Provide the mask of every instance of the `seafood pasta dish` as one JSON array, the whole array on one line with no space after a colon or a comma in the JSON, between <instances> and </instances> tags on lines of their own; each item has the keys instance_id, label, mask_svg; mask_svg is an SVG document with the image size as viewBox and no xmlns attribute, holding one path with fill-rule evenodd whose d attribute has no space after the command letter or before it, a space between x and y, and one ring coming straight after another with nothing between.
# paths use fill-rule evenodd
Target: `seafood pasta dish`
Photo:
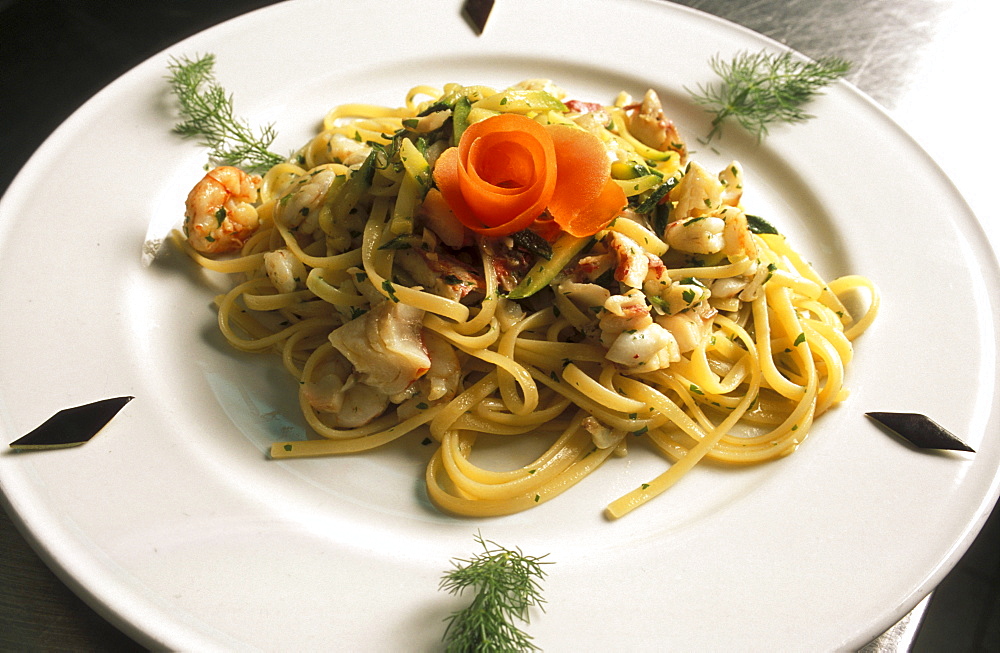
<instances>
[{"instance_id":1,"label":"seafood pasta dish","mask_svg":"<svg viewBox=\"0 0 1000 653\"><path fill-rule=\"evenodd\" d=\"M695 162L653 90L636 99L624 92L606 104L577 100L548 80L531 80L500 90L477 86L414 87L399 108L356 104L338 106L326 115L322 130L293 156L258 175L235 167L216 167L195 185L187 200L183 233L174 238L200 266L233 276L233 288L216 299L219 327L232 346L242 351L277 353L296 385L310 438L272 444L272 458L360 453L403 438L429 439L426 490L437 507L452 514L486 516L515 513L551 500L612 458L644 446L663 454L663 472L606 506L607 517L618 518L666 490L702 459L737 465L770 461L795 451L817 417L847 397L844 379L854 340L873 321L879 304L875 286L861 275L824 280L777 229L740 202L746 178L738 161L712 171ZM483 464L475 452L481 444L544 451L503 470Z\"/></svg>"}]
</instances>

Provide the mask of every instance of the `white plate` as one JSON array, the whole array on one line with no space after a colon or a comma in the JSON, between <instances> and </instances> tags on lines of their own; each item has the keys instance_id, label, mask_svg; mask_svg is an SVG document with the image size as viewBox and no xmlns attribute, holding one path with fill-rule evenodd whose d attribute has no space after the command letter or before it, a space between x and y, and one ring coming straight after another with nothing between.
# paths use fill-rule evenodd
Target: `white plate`
<instances>
[{"instance_id":1,"label":"white plate","mask_svg":"<svg viewBox=\"0 0 1000 653\"><path fill-rule=\"evenodd\" d=\"M716 153L702 146L695 158L716 168L737 157L748 171L746 204L790 235L827 276L859 272L874 278L884 292L884 312L859 342L848 380L853 393L846 403L821 419L795 456L750 469L698 468L670 492L617 523L602 519L603 505L664 467L654 455L615 459L566 495L525 514L489 520L456 519L437 513L424 498L422 471L429 452L417 442L359 457L275 462L264 455L268 442L302 434L291 385L271 358L234 353L217 337L210 302L213 282L177 254L150 261L143 247L179 223L186 191L201 175L205 152L174 135L164 75L169 55L217 54L217 74L251 123L277 122L282 152L303 143L328 107L351 100L397 104L412 84L454 81L502 86L529 77L551 77L583 99L610 101L618 91L657 88L691 144L707 132L707 116L691 105L683 89L711 79L709 56L776 46L758 35L699 13L656 2L576 0L563 6L508 0L498 2L484 36L474 37L453 3L295 1L258 11L199 34L142 64L97 95L55 132L21 172L0 206L0 430L8 443L63 407L127 393L138 397L92 442L76 449L0 455L4 499L44 559L96 609L147 646L194 650L218 648L392 650L435 650L448 612L463 603L436 590L451 557L471 555L475 533L550 559L546 610L528 628L545 650L856 649L896 621L938 582L970 543L998 493L998 428L996 375L998 268L974 217L934 163L878 108L847 84L838 84L812 106L816 121L775 131L761 147L730 128ZM977 455L919 453L880 432L862 416L866 410L921 411L965 437Z\"/></svg>"}]
</instances>

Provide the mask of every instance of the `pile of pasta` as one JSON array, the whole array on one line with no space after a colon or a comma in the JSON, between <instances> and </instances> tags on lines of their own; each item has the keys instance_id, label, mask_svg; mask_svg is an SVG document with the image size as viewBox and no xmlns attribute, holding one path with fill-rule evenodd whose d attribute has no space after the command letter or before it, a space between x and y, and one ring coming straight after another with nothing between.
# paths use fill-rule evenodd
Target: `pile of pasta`
<instances>
[{"instance_id":1,"label":"pile of pasta","mask_svg":"<svg viewBox=\"0 0 1000 653\"><path fill-rule=\"evenodd\" d=\"M664 471L606 506L606 516L616 519L662 493L702 460L742 466L773 460L795 451L817 417L845 398L844 375L852 356L852 341L868 327L878 310L875 285L860 275L825 281L772 225L742 208L743 171L736 162L713 174L694 162L652 90L639 100L623 92L608 105L575 101L551 82L532 80L501 90L477 86L414 87L401 108L354 104L335 107L325 118L323 129L291 158L258 176L230 170L191 194L183 248L202 266L234 277L233 289L217 298L219 328L233 347L246 352L276 352L298 385L301 409L312 435L303 440L273 443L272 458L357 454L409 436L434 443L426 469L427 493L443 511L466 516L504 515L535 507L571 488L608 460L647 446L663 454ZM454 184L489 181L491 165L512 165L511 181L494 184L501 195L513 193L543 173L519 167L520 156L535 156L519 135L491 136L489 120L512 114L542 127L557 141L587 132L588 146L599 142L609 170L587 202L620 202L610 220L585 206L573 208L569 218L536 203L524 226L481 214L477 200ZM511 448L509 468L484 463L475 453L482 444ZM561 179L568 178L570 154L558 150ZM862 297L858 316L846 309L848 295ZM474 128L482 142L469 144L464 137Z\"/></svg>"}]
</instances>

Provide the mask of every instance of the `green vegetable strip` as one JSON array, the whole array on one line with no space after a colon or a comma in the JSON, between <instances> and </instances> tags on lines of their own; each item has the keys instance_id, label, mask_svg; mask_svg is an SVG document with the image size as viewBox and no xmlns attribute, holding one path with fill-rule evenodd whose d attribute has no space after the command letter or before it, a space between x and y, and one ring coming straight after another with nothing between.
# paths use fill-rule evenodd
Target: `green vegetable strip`
<instances>
[{"instance_id":1,"label":"green vegetable strip","mask_svg":"<svg viewBox=\"0 0 1000 653\"><path fill-rule=\"evenodd\" d=\"M471 110L471 102L467 96L461 96L455 103L453 110L453 145L457 145L460 141L462 135L469 125L468 117Z\"/></svg>"},{"instance_id":2,"label":"green vegetable strip","mask_svg":"<svg viewBox=\"0 0 1000 653\"><path fill-rule=\"evenodd\" d=\"M552 246L552 253L549 259L543 259L538 261L516 287L509 292L508 299L524 299L533 295L549 285L558 273L569 264L572 259L586 247L594 242L594 237L577 237L564 232Z\"/></svg>"},{"instance_id":3,"label":"green vegetable strip","mask_svg":"<svg viewBox=\"0 0 1000 653\"><path fill-rule=\"evenodd\" d=\"M328 191L319 215L319 225L328 235L333 233L334 225L342 223L350 212L358 203L363 195L371 186L374 178L377 162L382 151L378 148L373 148L361 166L356 170L342 183L334 182Z\"/></svg>"},{"instance_id":4,"label":"green vegetable strip","mask_svg":"<svg viewBox=\"0 0 1000 653\"><path fill-rule=\"evenodd\" d=\"M413 234L414 219L417 212L431 183L431 169L426 159L415 144L411 140L402 139L400 149L400 155L405 171L401 186L389 225L390 232L394 234Z\"/></svg>"}]
</instances>

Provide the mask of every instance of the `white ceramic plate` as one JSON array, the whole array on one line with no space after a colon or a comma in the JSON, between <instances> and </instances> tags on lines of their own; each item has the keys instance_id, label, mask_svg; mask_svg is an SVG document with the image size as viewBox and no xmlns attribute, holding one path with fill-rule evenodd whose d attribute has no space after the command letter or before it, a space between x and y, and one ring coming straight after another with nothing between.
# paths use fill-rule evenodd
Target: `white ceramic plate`
<instances>
[{"instance_id":1,"label":"white ceramic plate","mask_svg":"<svg viewBox=\"0 0 1000 653\"><path fill-rule=\"evenodd\" d=\"M417 441L359 457L275 462L264 455L270 441L302 435L291 384L271 358L236 354L216 336L210 300L215 283L177 254L149 258L147 245L179 224L185 193L201 175L206 153L175 135L164 77L169 55L217 54L217 74L251 123L277 122L284 151L303 143L328 107L350 101L398 104L411 85L454 81L502 86L530 77L551 77L582 99L610 101L619 90L658 89L691 144L707 132L707 116L690 103L683 89L711 79L709 56L775 45L762 37L699 13L656 2L577 0L561 5L501 0L479 39L459 17L458 2L294 2L259 11L204 32L147 61L97 95L57 130L25 167L0 205L0 430L8 443L61 408L124 393L137 396L96 440L76 449L0 455L0 479L7 504L43 558L96 609L147 646L190 650L239 649L435 650L448 613L463 603L436 590L449 559L474 553L474 533L555 561L545 585L547 612L535 614L529 630L545 650L838 649L859 647L895 622L938 582L970 543L998 493L998 431L996 365L997 266L973 216L933 162L887 116L848 84L838 84L812 106L816 121L775 131L760 147L731 128L715 151L695 145L697 159L717 168L737 157L747 171L746 205L787 232L827 276L859 272L874 278L884 293L884 313L858 344L847 403L821 419L795 456L753 469L698 468L672 491L615 524L601 517L606 503L664 468L652 454L613 460L571 492L526 514L487 520L455 519L435 512L424 496L422 472L428 453ZM973 456L916 452L876 429L862 414L868 410L921 411L963 436L979 452Z\"/></svg>"}]
</instances>

